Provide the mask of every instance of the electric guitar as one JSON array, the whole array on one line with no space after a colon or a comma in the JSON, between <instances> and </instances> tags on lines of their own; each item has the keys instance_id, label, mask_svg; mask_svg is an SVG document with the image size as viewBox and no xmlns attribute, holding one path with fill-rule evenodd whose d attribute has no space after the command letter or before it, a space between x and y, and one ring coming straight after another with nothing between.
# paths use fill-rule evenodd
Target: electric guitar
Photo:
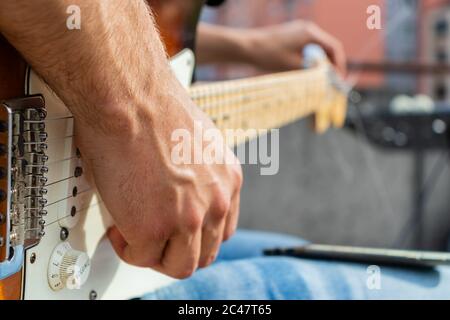
<instances>
[{"instance_id":1,"label":"electric guitar","mask_svg":"<svg viewBox=\"0 0 450 320\"><path fill-rule=\"evenodd\" d=\"M63 103L27 65L21 56L1 37L0 45L0 299L128 299L168 284L175 280L149 269L127 265L118 258L105 236L105 231L113 223L102 201L83 176L83 160L74 142L73 131L74 119ZM324 60L310 59L310 67L306 69L239 80L191 85L195 64L193 49L197 22L204 0L151 0L150 5L154 11L161 35L171 59L172 67L179 80L189 91L194 102L209 115L220 129L266 129L277 128L307 116L314 115L316 131L323 132L330 126L342 127L346 111L346 95L338 86L330 64ZM241 143L253 137L244 134L235 144Z\"/></svg>"}]
</instances>

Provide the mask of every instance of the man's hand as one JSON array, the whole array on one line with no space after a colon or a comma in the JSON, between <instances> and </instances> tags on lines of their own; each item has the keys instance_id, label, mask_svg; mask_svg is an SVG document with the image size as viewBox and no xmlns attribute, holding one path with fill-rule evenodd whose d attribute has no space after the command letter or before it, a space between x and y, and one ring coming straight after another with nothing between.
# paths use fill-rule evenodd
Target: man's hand
<instances>
[{"instance_id":1,"label":"man's hand","mask_svg":"<svg viewBox=\"0 0 450 320\"><path fill-rule=\"evenodd\" d=\"M172 162L171 151L174 144L170 137L175 129L187 129L194 140L194 121L204 128L212 128L213 124L192 102L186 92L179 84L170 70L163 48L147 7L143 1L116 0L103 1L81 0L17 0L0 2L0 30L68 106L75 118L75 135L85 162L92 173L99 192L115 223L108 233L114 248L122 259L134 265L153 268L176 278L188 277L197 267L205 267L214 260L222 240L231 236L237 224L242 173L239 165L199 164L176 165ZM77 5L81 8L82 21L81 30L66 29L67 9L68 5ZM227 146L220 145L225 151L223 157L234 158Z\"/></svg>"},{"instance_id":2,"label":"man's hand","mask_svg":"<svg viewBox=\"0 0 450 320\"><path fill-rule=\"evenodd\" d=\"M316 25L312 23L300 20L296 20L288 23L259 29L254 29L250 37L253 43L254 53L252 57L253 64L262 69L273 71L281 71L297 69L302 65L302 51L305 46L311 43L319 44L326 52L330 60L343 75L346 71L346 61L344 48L339 41Z\"/></svg>"},{"instance_id":3,"label":"man's hand","mask_svg":"<svg viewBox=\"0 0 450 320\"><path fill-rule=\"evenodd\" d=\"M170 139L172 131L179 128L188 128L192 133L194 120L199 121L204 129L213 128L212 123L192 105L184 94L177 93L177 85L173 84L172 92L177 94L177 100L168 105L157 99L152 99L162 113L143 110L126 120L120 134L109 137L111 131L101 132L84 128L84 132L77 131L81 149L89 159L98 189L117 225L110 230L108 235L117 253L127 262L143 267L148 266L177 278L183 278L192 274L197 267L205 267L214 261L220 245L224 239L229 238L236 228L239 208L239 196L242 180L240 165L174 165L170 158L170 151L173 144ZM229 149L224 146L218 146L230 154L223 157L234 158Z\"/></svg>"},{"instance_id":4,"label":"man's hand","mask_svg":"<svg viewBox=\"0 0 450 320\"><path fill-rule=\"evenodd\" d=\"M346 60L344 48L338 40L313 23L299 20L268 27L249 29L235 29L204 24L200 26L197 44L199 51L199 62L209 63L216 62L233 62L251 64L263 70L273 72L285 71L299 69L302 65L302 51L305 46L312 43L320 45L325 51L331 61L343 76L346 72Z\"/></svg>"}]
</instances>

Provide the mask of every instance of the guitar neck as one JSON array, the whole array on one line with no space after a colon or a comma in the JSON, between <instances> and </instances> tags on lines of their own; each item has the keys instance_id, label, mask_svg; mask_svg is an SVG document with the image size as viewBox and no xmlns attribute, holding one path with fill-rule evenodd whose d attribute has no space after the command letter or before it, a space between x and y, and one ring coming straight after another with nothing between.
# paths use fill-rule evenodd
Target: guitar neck
<instances>
[{"instance_id":1,"label":"guitar neck","mask_svg":"<svg viewBox=\"0 0 450 320\"><path fill-rule=\"evenodd\" d=\"M264 132L260 129L271 129L278 128L310 115L316 114L316 131L323 132L332 124L336 126L342 126L343 122L337 115L339 113L341 119L346 108L346 97L331 84L329 77L329 65L321 64L315 68L281 73L244 79L194 85L190 89L191 96L196 103L205 113L209 115L219 129L224 133L229 129L242 131L242 136L231 144L236 145L258 135L249 131L255 129L259 132Z\"/></svg>"}]
</instances>

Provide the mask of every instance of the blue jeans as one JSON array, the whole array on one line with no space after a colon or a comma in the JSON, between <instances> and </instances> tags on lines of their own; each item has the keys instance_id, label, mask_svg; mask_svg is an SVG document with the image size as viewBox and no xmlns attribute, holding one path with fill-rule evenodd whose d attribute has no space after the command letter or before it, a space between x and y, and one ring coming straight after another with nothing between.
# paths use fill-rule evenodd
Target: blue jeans
<instances>
[{"instance_id":1,"label":"blue jeans","mask_svg":"<svg viewBox=\"0 0 450 320\"><path fill-rule=\"evenodd\" d=\"M252 300L267 299L450 299L450 267L444 267L428 270L388 267L381 266L379 277L373 279L373 274L368 273L367 266L363 264L313 260L285 257L264 257L261 251L266 248L294 246L304 244L306 241L294 237L262 232L246 231L238 231L236 235L222 246L217 262L207 268L199 270L191 277L145 295L142 299L191 299L195 300L220 299Z\"/></svg>"}]
</instances>

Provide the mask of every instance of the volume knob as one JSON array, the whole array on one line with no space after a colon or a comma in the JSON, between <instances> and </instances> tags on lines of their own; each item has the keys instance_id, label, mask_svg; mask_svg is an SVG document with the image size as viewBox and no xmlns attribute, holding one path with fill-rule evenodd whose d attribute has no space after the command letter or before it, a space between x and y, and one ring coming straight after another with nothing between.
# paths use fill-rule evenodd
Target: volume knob
<instances>
[{"instance_id":1,"label":"volume knob","mask_svg":"<svg viewBox=\"0 0 450 320\"><path fill-rule=\"evenodd\" d=\"M86 253L73 249L68 242L63 242L55 248L51 256L48 269L48 280L51 288L56 291L66 288L71 289L79 289L87 281L90 270L90 261L89 257Z\"/></svg>"}]
</instances>

